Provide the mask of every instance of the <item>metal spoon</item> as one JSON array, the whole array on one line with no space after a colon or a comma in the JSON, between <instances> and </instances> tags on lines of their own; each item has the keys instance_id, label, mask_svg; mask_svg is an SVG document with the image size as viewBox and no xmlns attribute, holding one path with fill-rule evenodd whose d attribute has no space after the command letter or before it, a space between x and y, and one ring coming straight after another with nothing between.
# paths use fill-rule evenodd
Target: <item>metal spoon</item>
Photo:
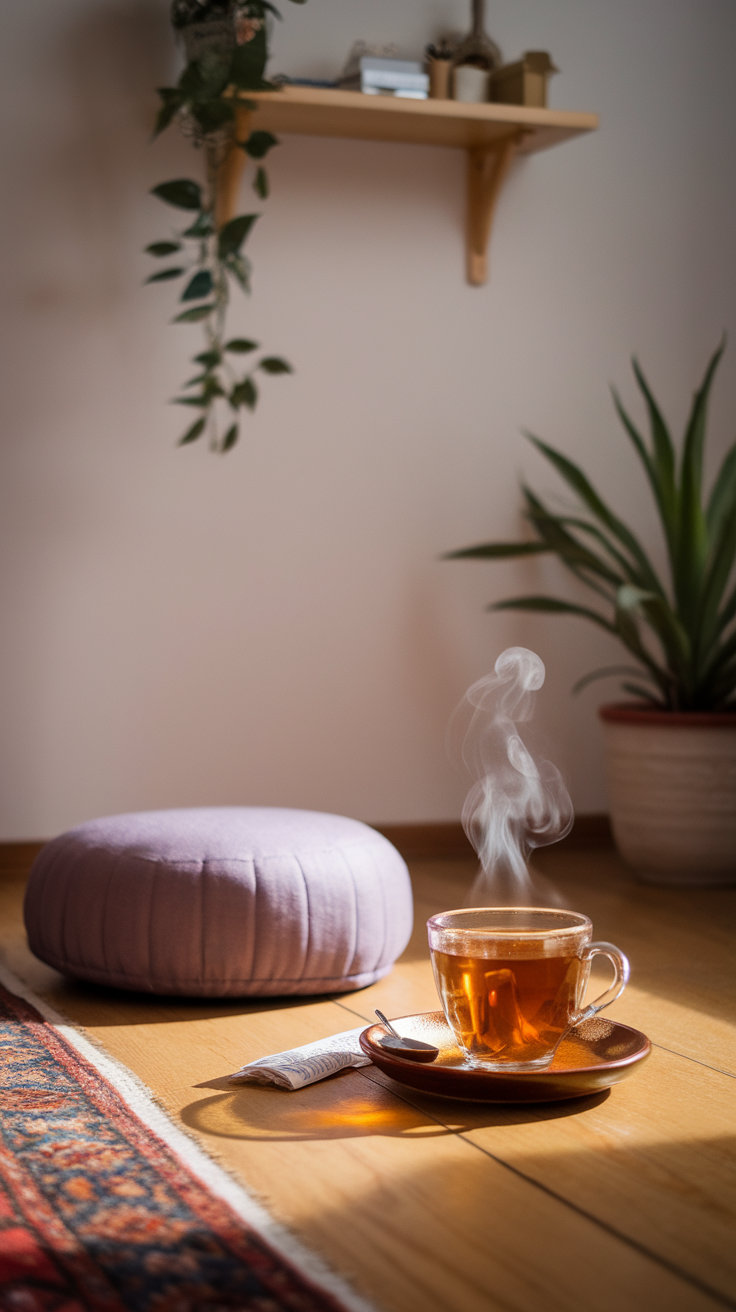
<instances>
[{"instance_id":1,"label":"metal spoon","mask_svg":"<svg viewBox=\"0 0 736 1312\"><path fill-rule=\"evenodd\" d=\"M391 1023L380 1010L376 1009L375 1013L389 1033L378 1040L381 1046L394 1054L413 1061L422 1062L433 1062L439 1054L438 1047L410 1038L400 1036Z\"/></svg>"}]
</instances>

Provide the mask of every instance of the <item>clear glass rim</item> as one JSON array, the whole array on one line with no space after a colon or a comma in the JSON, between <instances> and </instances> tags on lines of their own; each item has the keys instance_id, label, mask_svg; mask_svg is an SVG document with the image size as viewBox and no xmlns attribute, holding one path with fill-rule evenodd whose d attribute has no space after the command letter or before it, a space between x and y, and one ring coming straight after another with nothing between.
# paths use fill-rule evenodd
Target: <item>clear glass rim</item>
<instances>
[{"instance_id":1,"label":"clear glass rim","mask_svg":"<svg viewBox=\"0 0 736 1312\"><path fill-rule=\"evenodd\" d=\"M581 931L592 930L592 921L582 913L552 908L526 907L480 907L476 908L461 908L443 912L429 918L427 922L428 931L437 931L446 934L484 939L512 938L530 941L535 939L564 938ZM548 923L525 927L519 924L495 925L475 925L468 918L484 914L491 916L506 917L543 916L551 918ZM564 924L553 925L554 920L565 920Z\"/></svg>"}]
</instances>

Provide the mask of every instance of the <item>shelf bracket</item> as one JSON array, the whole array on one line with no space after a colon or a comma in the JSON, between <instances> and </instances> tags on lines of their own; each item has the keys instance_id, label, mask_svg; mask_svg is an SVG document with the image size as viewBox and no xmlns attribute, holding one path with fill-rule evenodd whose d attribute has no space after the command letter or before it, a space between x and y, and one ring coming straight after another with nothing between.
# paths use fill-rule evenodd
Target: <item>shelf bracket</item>
<instances>
[{"instance_id":1,"label":"shelf bracket","mask_svg":"<svg viewBox=\"0 0 736 1312\"><path fill-rule=\"evenodd\" d=\"M217 192L215 208L215 222L218 230L237 214L238 198L242 178L247 161L246 153L234 143L227 153L218 170L217 179ZM252 111L245 106L237 105L235 112L235 142L247 140L250 130Z\"/></svg>"},{"instance_id":2,"label":"shelf bracket","mask_svg":"<svg viewBox=\"0 0 736 1312\"><path fill-rule=\"evenodd\" d=\"M488 275L488 247L496 203L522 134L516 133L489 147L473 147L468 149L467 193L467 230L466 234L467 280L472 286L480 286L486 283Z\"/></svg>"}]
</instances>

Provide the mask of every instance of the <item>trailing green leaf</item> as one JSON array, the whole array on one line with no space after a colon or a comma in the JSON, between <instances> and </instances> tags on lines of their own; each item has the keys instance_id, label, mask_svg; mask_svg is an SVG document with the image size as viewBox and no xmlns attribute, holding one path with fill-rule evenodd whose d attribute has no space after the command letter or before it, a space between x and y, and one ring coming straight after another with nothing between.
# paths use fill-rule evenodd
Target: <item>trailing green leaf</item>
<instances>
[{"instance_id":1,"label":"trailing green leaf","mask_svg":"<svg viewBox=\"0 0 736 1312\"><path fill-rule=\"evenodd\" d=\"M232 253L227 256L223 262L223 267L227 273L234 277L244 291L249 293L250 289L250 278L251 266L249 261L242 255L236 253Z\"/></svg>"},{"instance_id":2,"label":"trailing green leaf","mask_svg":"<svg viewBox=\"0 0 736 1312\"><path fill-rule=\"evenodd\" d=\"M202 191L198 183L187 179L179 179L169 182L160 184L151 189L151 193L173 207L189 210L200 210L202 206Z\"/></svg>"},{"instance_id":3,"label":"trailing green leaf","mask_svg":"<svg viewBox=\"0 0 736 1312\"><path fill-rule=\"evenodd\" d=\"M205 238L212 234L214 227L214 221L211 211L203 211L198 216L194 223L184 231L182 235L189 238Z\"/></svg>"},{"instance_id":4,"label":"trailing green leaf","mask_svg":"<svg viewBox=\"0 0 736 1312\"><path fill-rule=\"evenodd\" d=\"M145 281L146 284L158 282L167 281L181 276L187 271L183 268L179 267L175 267L160 271L149 276Z\"/></svg>"},{"instance_id":5,"label":"trailing green leaf","mask_svg":"<svg viewBox=\"0 0 736 1312\"><path fill-rule=\"evenodd\" d=\"M246 141L238 144L253 160L259 160L264 158L272 148L280 144L278 138L268 131L264 130L259 130L251 133Z\"/></svg>"},{"instance_id":6,"label":"trailing green leaf","mask_svg":"<svg viewBox=\"0 0 736 1312\"><path fill-rule=\"evenodd\" d=\"M259 344L248 339L240 338L234 338L227 342L223 348L225 351L238 354L247 353L257 349Z\"/></svg>"},{"instance_id":7,"label":"trailing green leaf","mask_svg":"<svg viewBox=\"0 0 736 1312\"><path fill-rule=\"evenodd\" d=\"M256 386L252 378L246 377L232 389L229 399L231 406L237 410L242 404L253 410L257 404L258 394Z\"/></svg>"},{"instance_id":8,"label":"trailing green leaf","mask_svg":"<svg viewBox=\"0 0 736 1312\"><path fill-rule=\"evenodd\" d=\"M157 137L169 125L184 102L184 97L178 88L159 88L158 93L162 102L158 111L155 123L153 137Z\"/></svg>"},{"instance_id":9,"label":"trailing green leaf","mask_svg":"<svg viewBox=\"0 0 736 1312\"><path fill-rule=\"evenodd\" d=\"M150 243L145 252L157 259L176 254L191 240L186 263L153 274L147 281L161 282L187 275L181 302L199 302L175 315L174 323L203 323L207 348L192 358L202 370L183 384L197 393L177 398L177 403L206 409L212 451L231 450L238 438L238 424L229 424L224 439L218 437L218 413L222 413L221 399L235 407L254 408L259 394L252 376L234 383L228 355L246 354L260 348L258 343L243 336L226 340L226 320L233 283L249 293L251 265L242 250L258 214L239 215L217 228L223 204L220 182L223 162L234 145L240 145L250 160L261 162L279 141L266 130L252 131L243 143L236 140L235 125L236 109L254 111L258 105L246 95L251 90L274 88L264 77L268 48L268 14L281 17L270 0L248 0L247 6L233 11L235 46L231 51L212 49L187 62L175 87L159 88L160 105L155 132L162 131L180 114L183 128L204 151L207 187L185 177L157 185L151 192L170 206L189 212L188 225L171 240ZM269 374L292 373L291 366L279 356L266 356L256 367ZM253 183L259 198L266 199L269 189L266 169L258 162ZM195 441L205 429L199 419L185 434L181 442ZM175 25L185 26L192 16L176 6L173 18Z\"/></svg>"},{"instance_id":10,"label":"trailing green leaf","mask_svg":"<svg viewBox=\"0 0 736 1312\"><path fill-rule=\"evenodd\" d=\"M179 251L182 247L181 242L167 241L153 243L145 247L145 252L157 257L162 257Z\"/></svg>"},{"instance_id":11,"label":"trailing green leaf","mask_svg":"<svg viewBox=\"0 0 736 1312\"><path fill-rule=\"evenodd\" d=\"M181 313L174 318L173 322L178 323L192 323L200 321L208 316L216 307L213 303L207 305L194 307Z\"/></svg>"},{"instance_id":12,"label":"trailing green leaf","mask_svg":"<svg viewBox=\"0 0 736 1312\"><path fill-rule=\"evenodd\" d=\"M213 290L213 282L211 274L208 270L199 270L192 278L185 289L180 299L183 301L201 299L211 294Z\"/></svg>"},{"instance_id":13,"label":"trailing green leaf","mask_svg":"<svg viewBox=\"0 0 736 1312\"><path fill-rule=\"evenodd\" d=\"M213 349L199 353L193 357L194 362L202 365L208 369L215 367L221 362L221 354L219 350Z\"/></svg>"},{"instance_id":14,"label":"trailing green leaf","mask_svg":"<svg viewBox=\"0 0 736 1312\"><path fill-rule=\"evenodd\" d=\"M238 253L243 243L259 216L255 214L238 216L227 223L221 228L218 237L218 258L222 260L228 256Z\"/></svg>"},{"instance_id":15,"label":"trailing green leaf","mask_svg":"<svg viewBox=\"0 0 736 1312\"><path fill-rule=\"evenodd\" d=\"M204 431L206 424L206 417L202 417L195 422L185 433L179 441L178 445L184 445L195 441Z\"/></svg>"},{"instance_id":16,"label":"trailing green leaf","mask_svg":"<svg viewBox=\"0 0 736 1312\"><path fill-rule=\"evenodd\" d=\"M285 374L294 372L291 365L286 361L279 357L266 357L260 361L258 367L267 373L273 375Z\"/></svg>"}]
</instances>

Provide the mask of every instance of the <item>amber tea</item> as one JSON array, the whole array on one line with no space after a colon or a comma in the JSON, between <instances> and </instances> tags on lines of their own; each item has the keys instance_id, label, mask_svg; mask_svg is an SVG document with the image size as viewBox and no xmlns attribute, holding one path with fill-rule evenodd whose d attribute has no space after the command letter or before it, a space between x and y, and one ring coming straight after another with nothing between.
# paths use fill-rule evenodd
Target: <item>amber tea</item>
<instances>
[{"instance_id":1,"label":"amber tea","mask_svg":"<svg viewBox=\"0 0 736 1312\"><path fill-rule=\"evenodd\" d=\"M448 1024L471 1064L506 1070L534 1070L549 1064L564 1034L573 1025L590 1016L619 996L628 978L628 961L612 944L591 942L592 924L579 913L523 908L483 908L445 913L428 921L431 955L438 992ZM580 1010L590 971L590 959L598 952L609 957L617 974L613 986L590 1006Z\"/></svg>"},{"instance_id":2,"label":"amber tea","mask_svg":"<svg viewBox=\"0 0 736 1312\"><path fill-rule=\"evenodd\" d=\"M530 959L517 956L472 958L468 956L433 952L433 964L438 991L448 1021L467 1052L474 1057L503 1058L509 1061L524 1062L543 1058L559 1041L569 1026L569 1018L576 1008L583 972L583 962L574 954Z\"/></svg>"}]
</instances>

